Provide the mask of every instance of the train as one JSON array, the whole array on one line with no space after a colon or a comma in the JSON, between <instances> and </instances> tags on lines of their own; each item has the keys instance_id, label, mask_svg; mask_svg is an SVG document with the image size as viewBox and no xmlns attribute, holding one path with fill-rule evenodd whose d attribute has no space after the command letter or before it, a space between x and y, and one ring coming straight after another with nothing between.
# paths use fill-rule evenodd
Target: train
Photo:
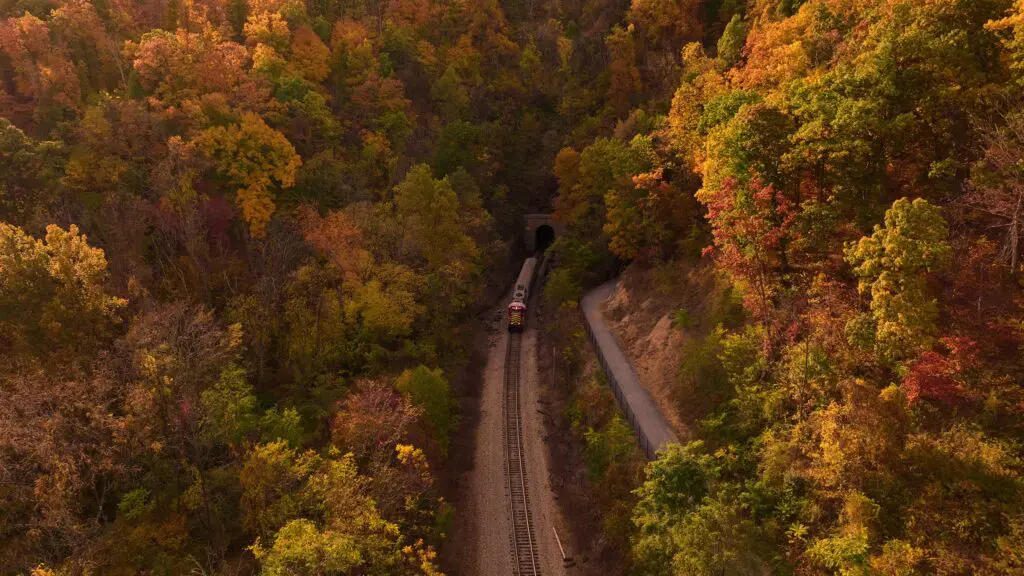
<instances>
[{"instance_id":1,"label":"train","mask_svg":"<svg viewBox=\"0 0 1024 576\"><path fill-rule=\"evenodd\" d=\"M533 286L536 281L538 262L537 258L531 257L526 259L516 281L511 301L508 306L508 332L521 332L525 329L527 314L527 306Z\"/></svg>"}]
</instances>

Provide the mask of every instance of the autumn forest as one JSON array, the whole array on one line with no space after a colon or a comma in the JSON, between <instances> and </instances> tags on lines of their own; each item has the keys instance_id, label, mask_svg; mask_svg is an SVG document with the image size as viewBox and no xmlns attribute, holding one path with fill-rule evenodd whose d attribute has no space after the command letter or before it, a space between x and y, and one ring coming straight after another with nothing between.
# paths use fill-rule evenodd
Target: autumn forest
<instances>
[{"instance_id":1,"label":"autumn forest","mask_svg":"<svg viewBox=\"0 0 1024 576\"><path fill-rule=\"evenodd\" d=\"M482 317L499 304L526 254L521 237L525 213L551 213L563 231L548 250L555 262L543 291L544 331L559 360L553 379L572 400L562 413L580 453L602 554L579 574L1024 575L1024 36L1023 0L0 0L0 575L457 575L460 503L450 481L474 425L464 398L472 398ZM587 289L630 270L645 275L657 297L700 295L671 315L683 343L667 401L679 411L683 440L649 463L637 456L632 433L598 384L584 382L586 355L578 302Z\"/></svg>"}]
</instances>

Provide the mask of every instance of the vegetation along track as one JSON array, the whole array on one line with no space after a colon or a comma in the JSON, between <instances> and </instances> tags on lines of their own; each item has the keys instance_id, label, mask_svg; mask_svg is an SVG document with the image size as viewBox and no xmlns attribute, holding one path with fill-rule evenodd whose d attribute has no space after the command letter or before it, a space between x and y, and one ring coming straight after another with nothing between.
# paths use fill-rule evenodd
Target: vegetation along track
<instances>
[{"instance_id":1,"label":"vegetation along track","mask_svg":"<svg viewBox=\"0 0 1024 576\"><path fill-rule=\"evenodd\" d=\"M540 574L537 542L530 510L526 465L523 452L522 423L520 407L520 354L521 334L515 333L509 335L505 364L503 409L504 423L505 477L508 495L511 532L511 542L514 572L518 576L536 576Z\"/></svg>"}]
</instances>

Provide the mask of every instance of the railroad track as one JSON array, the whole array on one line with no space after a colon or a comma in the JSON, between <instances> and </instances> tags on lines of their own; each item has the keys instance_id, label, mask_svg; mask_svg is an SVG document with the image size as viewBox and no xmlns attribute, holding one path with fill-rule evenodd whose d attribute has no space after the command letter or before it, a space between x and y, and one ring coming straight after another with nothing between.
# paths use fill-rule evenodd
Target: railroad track
<instances>
[{"instance_id":1,"label":"railroad track","mask_svg":"<svg viewBox=\"0 0 1024 576\"><path fill-rule=\"evenodd\" d=\"M540 576L537 541L530 510L526 464L523 452L522 424L519 393L520 387L520 354L521 334L511 333L509 337L505 366L503 407L504 423L504 444L506 476L506 482L508 494L514 574L518 576Z\"/></svg>"}]
</instances>

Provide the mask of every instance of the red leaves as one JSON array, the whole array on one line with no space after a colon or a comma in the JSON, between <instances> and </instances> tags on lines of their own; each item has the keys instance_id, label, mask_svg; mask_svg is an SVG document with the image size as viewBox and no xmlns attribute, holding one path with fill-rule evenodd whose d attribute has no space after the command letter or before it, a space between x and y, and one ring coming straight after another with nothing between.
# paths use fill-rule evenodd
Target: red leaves
<instances>
[{"instance_id":1,"label":"red leaves","mask_svg":"<svg viewBox=\"0 0 1024 576\"><path fill-rule=\"evenodd\" d=\"M949 406L962 405L971 395L964 378L980 366L976 343L969 338L945 337L940 340L946 352L927 351L921 354L904 379L901 386L912 404L924 399Z\"/></svg>"},{"instance_id":2,"label":"red leaves","mask_svg":"<svg viewBox=\"0 0 1024 576\"><path fill-rule=\"evenodd\" d=\"M783 270L786 266L786 246L792 235L792 227L796 214L792 200L755 175L745 184L733 177L725 178L717 188L705 188L702 199L708 210L707 217L712 226L717 261L734 276L748 283L750 287L744 299L745 305L756 318L767 324Z\"/></svg>"},{"instance_id":3,"label":"red leaves","mask_svg":"<svg viewBox=\"0 0 1024 576\"><path fill-rule=\"evenodd\" d=\"M716 244L726 257L726 264L734 268L741 268L755 264L754 260L760 260L759 265L773 267L777 265L777 254L772 254L789 234L795 215L792 201L756 176L745 186L733 178L727 178L713 197L707 198L708 218L712 225Z\"/></svg>"}]
</instances>

